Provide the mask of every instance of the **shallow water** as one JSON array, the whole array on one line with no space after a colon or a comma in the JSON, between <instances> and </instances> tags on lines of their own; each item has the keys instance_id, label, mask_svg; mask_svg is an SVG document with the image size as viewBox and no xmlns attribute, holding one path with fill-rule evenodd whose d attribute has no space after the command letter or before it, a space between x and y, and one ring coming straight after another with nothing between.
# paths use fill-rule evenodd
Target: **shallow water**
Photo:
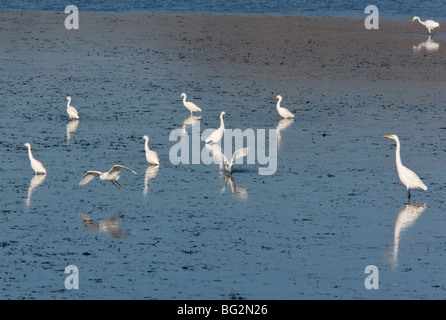
<instances>
[{"instance_id":1,"label":"shallow water","mask_svg":"<svg viewBox=\"0 0 446 320\"><path fill-rule=\"evenodd\" d=\"M5 299L232 299L310 299L443 298L445 293L444 262L446 219L444 212L444 108L438 107L445 98L442 83L427 83L389 81L371 86L360 81L332 82L323 79L293 82L286 78L251 72L249 67L220 69L216 67L163 60L163 54L155 49L142 55L132 50L97 48L82 55L76 45L86 42L82 38L72 37L26 51L14 46L2 49L2 79L0 145L2 205L0 219L1 284L0 296ZM171 130L182 128L190 113L182 105L180 95L183 91L202 108L200 126L202 130L219 126L218 114L223 110L231 114L225 118L227 128L275 129L281 121L275 110L275 95L279 92L284 98L282 105L296 112L296 119L281 132L276 173L267 177L258 174L258 164L238 166L231 181L225 179L216 164L174 165L169 161L169 150L175 143L168 139ZM426 204L425 211L399 215L407 199L406 191L398 181L394 161L394 143L381 135L395 133L401 137L403 162L419 174L429 187L427 192L413 191L413 203ZM113 164L122 164L136 171L138 175L123 171L120 182L125 188L119 191L110 183L95 179L83 187L77 184L87 170L108 170ZM44 164L48 172L42 181L34 181L24 142L31 142L34 156ZM144 155L143 134L150 135L150 147L160 154L161 164L158 171L148 168ZM380 290L367 290L364 286L366 265L376 265L380 272ZM66 290L64 268L75 264L79 269L79 290ZM65 117L65 97L70 94L82 118L75 124ZM64 40L62 52L54 46ZM237 184L237 192L232 192L230 182ZM15 61L14 68L6 68L11 61Z\"/></svg>"}]
</instances>

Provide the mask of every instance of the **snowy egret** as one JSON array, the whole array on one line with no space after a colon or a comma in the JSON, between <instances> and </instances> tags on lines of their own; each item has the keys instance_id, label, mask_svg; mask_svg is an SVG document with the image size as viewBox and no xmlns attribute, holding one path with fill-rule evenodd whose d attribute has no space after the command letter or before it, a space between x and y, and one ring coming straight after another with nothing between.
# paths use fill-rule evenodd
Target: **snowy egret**
<instances>
[{"instance_id":1,"label":"snowy egret","mask_svg":"<svg viewBox=\"0 0 446 320\"><path fill-rule=\"evenodd\" d=\"M145 154L147 162L148 162L155 165L159 165L159 158L157 152L150 150L148 145L149 139L148 135L145 135L139 139L145 139Z\"/></svg>"},{"instance_id":2,"label":"snowy egret","mask_svg":"<svg viewBox=\"0 0 446 320\"><path fill-rule=\"evenodd\" d=\"M72 119L79 119L78 111L72 106L70 104L72 99L69 95L67 98L67 112L71 120Z\"/></svg>"},{"instance_id":3,"label":"snowy egret","mask_svg":"<svg viewBox=\"0 0 446 320\"><path fill-rule=\"evenodd\" d=\"M223 162L225 166L225 171L231 174L234 165L236 160L243 157L247 156L248 152L248 148L241 148L235 151L232 156L231 161L228 160L224 154L224 153L219 145L215 144L214 144L210 147L207 146L215 157L219 157Z\"/></svg>"},{"instance_id":4,"label":"snowy egret","mask_svg":"<svg viewBox=\"0 0 446 320\"><path fill-rule=\"evenodd\" d=\"M441 25L437 22L432 20L427 20L423 22L418 16L414 16L411 22L414 22L412 21L417 20L428 29L429 33L430 35L432 30L440 26Z\"/></svg>"},{"instance_id":5,"label":"snowy egret","mask_svg":"<svg viewBox=\"0 0 446 320\"><path fill-rule=\"evenodd\" d=\"M277 106L277 110L280 116L284 118L294 118L294 115L287 109L280 106L282 100L282 96L278 95L277 94L276 99L278 99Z\"/></svg>"},{"instance_id":6,"label":"snowy egret","mask_svg":"<svg viewBox=\"0 0 446 320\"><path fill-rule=\"evenodd\" d=\"M35 172L35 174L40 174L38 173L46 174L47 172L42 163L37 160L33 157L31 149L31 145L29 143L25 143L24 146L28 148L28 152L29 158L31 165L32 168Z\"/></svg>"},{"instance_id":7,"label":"snowy egret","mask_svg":"<svg viewBox=\"0 0 446 320\"><path fill-rule=\"evenodd\" d=\"M187 96L185 93L182 93L180 97L183 97L183 103L186 108L191 112L191 115L194 112L201 112L202 110L195 104L191 102L187 102L186 100Z\"/></svg>"},{"instance_id":8,"label":"snowy egret","mask_svg":"<svg viewBox=\"0 0 446 320\"><path fill-rule=\"evenodd\" d=\"M114 165L108 172L94 171L90 171L86 172L79 183L79 185L84 185L91 181L94 177L99 176L100 179L104 181L111 181L118 189L122 189L125 187L121 186L117 180L121 179L119 175L122 170L127 170L135 174L137 174L136 172L124 166L118 165Z\"/></svg>"},{"instance_id":9,"label":"snowy egret","mask_svg":"<svg viewBox=\"0 0 446 320\"><path fill-rule=\"evenodd\" d=\"M223 115L229 115L225 112L221 112L220 117L220 127L217 129L211 134L206 138L205 142L208 143L210 142L217 143L222 139L225 129L225 127L223 119Z\"/></svg>"},{"instance_id":10,"label":"snowy egret","mask_svg":"<svg viewBox=\"0 0 446 320\"><path fill-rule=\"evenodd\" d=\"M396 165L399 178L402 184L407 187L408 193L408 202L410 203L411 194L410 193L410 189L420 189L425 191L428 189L425 185L415 173L411 170L403 165L401 160L400 153L400 143L399 139L397 135L384 135L384 137L392 139L396 141Z\"/></svg>"}]
</instances>

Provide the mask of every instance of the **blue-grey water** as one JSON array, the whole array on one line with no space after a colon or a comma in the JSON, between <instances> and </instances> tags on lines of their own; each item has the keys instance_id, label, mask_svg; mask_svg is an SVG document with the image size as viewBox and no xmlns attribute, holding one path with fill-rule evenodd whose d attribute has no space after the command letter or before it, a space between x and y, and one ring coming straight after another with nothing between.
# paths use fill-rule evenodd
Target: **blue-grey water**
<instances>
[{"instance_id":1,"label":"blue-grey water","mask_svg":"<svg viewBox=\"0 0 446 320\"><path fill-rule=\"evenodd\" d=\"M317 78L271 74L254 65L220 67L170 52L151 37L119 37L118 19L105 17L103 30L83 28L77 33L67 33L53 15L50 23L28 26L25 20L15 19L0 31L8 41L0 47L0 111L0 183L1 197L0 220L0 299L418 299L443 299L446 292L446 279L444 275L446 235L445 196L445 90L442 81L401 81L390 76L382 81L352 80L335 81L330 76ZM228 128L281 129L276 174L260 177L257 164L242 164L229 180L220 173L218 165L190 164L173 165L168 155L175 142L169 141L171 130L184 128L190 134L189 113L182 105L180 95L184 90L202 109L198 123L202 130L219 126L218 113L227 111L226 124ZM413 206L406 206L407 192L397 179L394 158L395 144L382 134L400 134L404 164L418 172L429 188L426 192L413 190ZM123 172L120 181L125 188L121 190L96 178L87 185L79 186L80 179L87 170L107 170L116 163L127 166L138 173ZM410 36L401 54L410 63L434 63L435 53L413 52L412 41L425 42L425 35ZM150 146L160 154L160 168L149 167L145 159L141 135L150 135ZM275 110L275 96L279 92L284 98L283 105L295 112L297 118L291 123L282 122ZM35 157L45 165L48 175L34 177L24 145L31 142ZM379 268L379 289L368 290L364 284L368 264ZM79 289L67 290L65 269L70 264L79 268ZM68 121L66 111L66 95L71 95L81 117L78 122Z\"/></svg>"},{"instance_id":2,"label":"blue-grey water","mask_svg":"<svg viewBox=\"0 0 446 320\"><path fill-rule=\"evenodd\" d=\"M141 0L125 1L121 0L91 1L81 0L71 3L60 0L51 0L39 1L27 0L23 1L15 0L3 0L0 4L0 9L42 10L57 11L63 11L68 4L76 5L80 11L130 12L196 12L219 13L285 15L310 16L334 16L363 17L365 8L368 4L377 6L382 16L387 17L407 19L407 17L417 15L437 19L446 17L446 2L438 0L427 1L417 0L398 1L378 0L370 2L359 1L319 0L280 0L276 1L262 0L241 0L227 1L205 0L182 0L174 1L152 0Z\"/></svg>"}]
</instances>

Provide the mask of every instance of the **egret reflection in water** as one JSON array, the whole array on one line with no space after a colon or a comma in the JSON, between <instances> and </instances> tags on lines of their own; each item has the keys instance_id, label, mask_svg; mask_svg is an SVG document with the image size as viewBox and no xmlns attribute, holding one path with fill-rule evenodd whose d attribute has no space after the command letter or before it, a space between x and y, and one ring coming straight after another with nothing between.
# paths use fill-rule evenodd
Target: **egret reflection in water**
<instances>
[{"instance_id":1,"label":"egret reflection in water","mask_svg":"<svg viewBox=\"0 0 446 320\"><path fill-rule=\"evenodd\" d=\"M277 140L278 144L280 144L282 136L282 131L287 129L294 121L294 119L292 118L284 118L279 121L276 128Z\"/></svg>"},{"instance_id":2,"label":"egret reflection in water","mask_svg":"<svg viewBox=\"0 0 446 320\"><path fill-rule=\"evenodd\" d=\"M191 114L190 116L183 121L182 132L182 133L184 136L187 132L187 127L190 126L192 127L193 126L201 119L201 116L199 116Z\"/></svg>"},{"instance_id":3,"label":"egret reflection in water","mask_svg":"<svg viewBox=\"0 0 446 320\"><path fill-rule=\"evenodd\" d=\"M225 183L222 187L221 190L221 194L224 194L227 188L228 184L229 184L232 194L236 197L242 200L246 200L248 198L248 194L246 188L237 186L235 181L232 175L225 175Z\"/></svg>"},{"instance_id":4,"label":"egret reflection in water","mask_svg":"<svg viewBox=\"0 0 446 320\"><path fill-rule=\"evenodd\" d=\"M89 215L81 212L79 215L81 222L87 231L91 232L108 233L115 238L120 238L128 235L128 232L123 232L120 227L119 223L118 218L122 218L124 216L121 211L117 211L115 215L112 218L99 220L99 222L95 222Z\"/></svg>"},{"instance_id":5,"label":"egret reflection in water","mask_svg":"<svg viewBox=\"0 0 446 320\"><path fill-rule=\"evenodd\" d=\"M46 175L33 175L35 176L31 179L30 184L28 190L28 194L27 198L25 202L27 206L29 206L31 201L31 197L34 192L35 192L37 187L38 187L43 183L46 178Z\"/></svg>"},{"instance_id":6,"label":"egret reflection in water","mask_svg":"<svg viewBox=\"0 0 446 320\"><path fill-rule=\"evenodd\" d=\"M79 120L69 120L66 127L67 140L71 140L71 135L76 132L77 129L79 124Z\"/></svg>"},{"instance_id":7,"label":"egret reflection in water","mask_svg":"<svg viewBox=\"0 0 446 320\"><path fill-rule=\"evenodd\" d=\"M395 223L394 234L394 238L392 260L392 266L395 267L398 265L398 255L400 240L401 242L403 232L413 226L415 222L419 217L424 210L425 210L427 206L424 202L424 204L406 204L404 208L399 212L397 219Z\"/></svg>"},{"instance_id":8,"label":"egret reflection in water","mask_svg":"<svg viewBox=\"0 0 446 320\"><path fill-rule=\"evenodd\" d=\"M428 53L434 53L438 51L441 45L433 40L432 41L432 36L429 35L428 39L426 41L422 42L416 46L417 45L413 45L413 51L416 53L418 53L424 50Z\"/></svg>"},{"instance_id":9,"label":"egret reflection in water","mask_svg":"<svg viewBox=\"0 0 446 320\"><path fill-rule=\"evenodd\" d=\"M144 183L143 194L144 196L148 194L148 187L149 181L153 179L157 176L159 169L159 165L149 165L146 169Z\"/></svg>"}]
</instances>

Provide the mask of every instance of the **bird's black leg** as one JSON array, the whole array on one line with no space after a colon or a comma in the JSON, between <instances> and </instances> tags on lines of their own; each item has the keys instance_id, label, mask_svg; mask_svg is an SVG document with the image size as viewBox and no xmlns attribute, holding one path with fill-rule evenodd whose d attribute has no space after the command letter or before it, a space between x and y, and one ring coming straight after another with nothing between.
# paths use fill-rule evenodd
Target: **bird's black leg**
<instances>
[{"instance_id":1,"label":"bird's black leg","mask_svg":"<svg viewBox=\"0 0 446 320\"><path fill-rule=\"evenodd\" d=\"M118 188L116 189L120 189L119 185L116 183L117 182L112 180L111 182Z\"/></svg>"},{"instance_id":2,"label":"bird's black leg","mask_svg":"<svg viewBox=\"0 0 446 320\"><path fill-rule=\"evenodd\" d=\"M119 189L124 189L124 187L117 181L115 181L118 186Z\"/></svg>"},{"instance_id":3,"label":"bird's black leg","mask_svg":"<svg viewBox=\"0 0 446 320\"><path fill-rule=\"evenodd\" d=\"M408 202L410 205L410 197L411 199L410 189L408 189Z\"/></svg>"}]
</instances>

